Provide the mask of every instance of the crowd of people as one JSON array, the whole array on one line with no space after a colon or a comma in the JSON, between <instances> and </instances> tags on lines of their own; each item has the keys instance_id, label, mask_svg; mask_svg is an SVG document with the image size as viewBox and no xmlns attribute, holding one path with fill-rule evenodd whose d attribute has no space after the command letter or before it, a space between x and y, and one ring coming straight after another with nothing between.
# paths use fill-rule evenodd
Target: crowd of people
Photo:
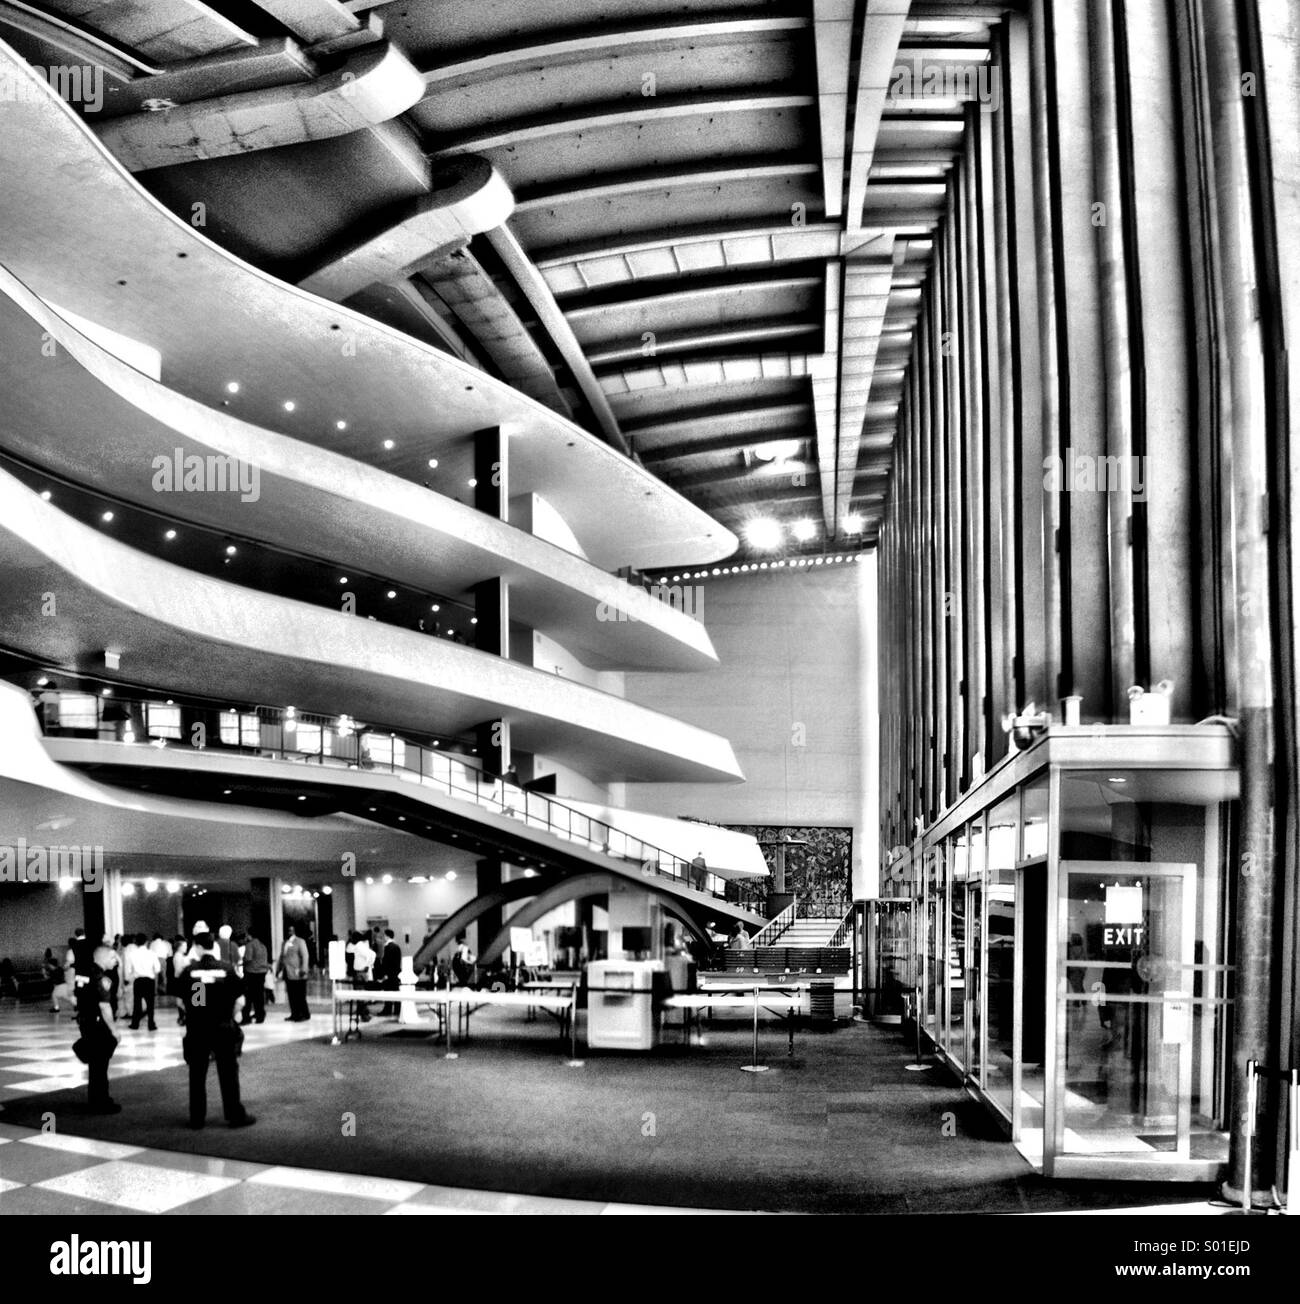
<instances>
[{"instance_id":1,"label":"crowd of people","mask_svg":"<svg viewBox=\"0 0 1300 1304\"><path fill-rule=\"evenodd\" d=\"M118 1022L130 1018L130 1029L156 1031L159 997L173 997L183 1036L183 1056L189 1068L189 1127L204 1127L207 1113L206 1083L210 1066L215 1063L225 1119L234 1128L255 1122L241 1102L238 1067L245 1025L265 1022L267 1001L275 999L274 978L283 978L289 1010L285 1020L297 1023L311 1018L306 989L315 959L309 940L287 925L281 954L273 967L267 945L254 934L223 925L214 934L205 921L197 921L189 940L137 933L92 942L80 927L69 940L61 961L52 947L45 950L42 969L51 991L51 1013L72 1008L80 1034L72 1050L88 1067L88 1107L92 1113L120 1113L109 1091L108 1067L119 1043Z\"/></svg>"}]
</instances>

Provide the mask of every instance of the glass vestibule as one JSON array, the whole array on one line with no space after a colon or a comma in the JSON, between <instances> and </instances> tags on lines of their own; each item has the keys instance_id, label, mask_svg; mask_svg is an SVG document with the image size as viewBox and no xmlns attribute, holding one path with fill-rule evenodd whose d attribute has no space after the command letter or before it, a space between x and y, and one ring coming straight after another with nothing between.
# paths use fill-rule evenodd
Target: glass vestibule
<instances>
[{"instance_id":1,"label":"glass vestibule","mask_svg":"<svg viewBox=\"0 0 1300 1304\"><path fill-rule=\"evenodd\" d=\"M913 939L920 1029L971 1091L1001 1118L1024 1155L1056 1176L1213 1178L1226 1155L1225 1119L1228 1034L1228 833L1236 783L1229 741L1208 730L1174 726L1164 735L1112 728L1066 731L1065 758L1057 764L1047 744L1017 756L977 790L923 837L901 887L915 902Z\"/></svg>"}]
</instances>

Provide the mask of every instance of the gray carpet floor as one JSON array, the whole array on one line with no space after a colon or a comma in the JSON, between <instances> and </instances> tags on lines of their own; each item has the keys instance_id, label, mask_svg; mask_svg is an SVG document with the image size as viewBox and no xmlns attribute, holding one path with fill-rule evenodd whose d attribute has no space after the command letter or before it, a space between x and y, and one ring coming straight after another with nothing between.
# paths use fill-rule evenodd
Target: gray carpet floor
<instances>
[{"instance_id":1,"label":"gray carpet floor","mask_svg":"<svg viewBox=\"0 0 1300 1304\"><path fill-rule=\"evenodd\" d=\"M668 1045L649 1055L582 1051L585 1067L570 1068L551 1022L524 1023L517 1011L486 1011L475 1017L473 1038L449 1061L442 1046L379 1023L360 1041L334 1047L327 1038L261 1049L242 1060L242 1094L259 1123L244 1131L220 1124L215 1069L209 1073L210 1124L202 1133L185 1130L187 1084L183 1068L137 1075L112 1085L125 1112L112 1118L87 1116L80 1089L10 1101L1 1117L10 1123L40 1127L42 1115L53 1110L60 1131L158 1148L499 1191L676 1206L819 1212L1021 1212L1129 1206L1205 1198L1209 1188L1178 1185L1046 1182L1032 1171L977 1104L941 1071L907 1072L908 1053L896 1030L851 1023L823 1033L800 1032L792 1060L779 1027L765 1028L759 1056L773 1067L765 1075L740 1072L750 1053L748 1025L713 1026L704 1047Z\"/></svg>"}]
</instances>

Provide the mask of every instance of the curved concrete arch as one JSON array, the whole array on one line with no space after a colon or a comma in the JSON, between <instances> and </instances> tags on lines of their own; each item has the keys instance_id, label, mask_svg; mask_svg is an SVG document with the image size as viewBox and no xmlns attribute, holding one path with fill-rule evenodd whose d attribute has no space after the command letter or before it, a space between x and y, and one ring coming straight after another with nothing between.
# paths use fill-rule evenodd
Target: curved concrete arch
<instances>
[{"instance_id":1,"label":"curved concrete arch","mask_svg":"<svg viewBox=\"0 0 1300 1304\"><path fill-rule=\"evenodd\" d=\"M478 964L483 967L494 963L508 947L511 927L528 927L556 907L571 901L606 894L613 888L615 880L612 875L605 873L592 873L567 877L540 892L533 900L516 912L478 956Z\"/></svg>"},{"instance_id":2,"label":"curved concrete arch","mask_svg":"<svg viewBox=\"0 0 1300 1304\"><path fill-rule=\"evenodd\" d=\"M0 266L0 413L6 418L0 444L43 467L155 510L164 498L176 512L207 525L295 551L310 537L316 554L342 564L362 562L401 584L467 589L486 578L501 577L510 586L513 617L555 638L595 669L688 670L714 666L717 659L703 624L559 547L438 493L333 451L258 427L171 390L99 347ZM160 494L154 483L154 461L161 452L165 462L182 439L187 454L231 457L259 471L259 496L252 502L234 494ZM30 365L48 339L78 365L57 358ZM627 614L624 622L599 619L601 604Z\"/></svg>"},{"instance_id":3,"label":"curved concrete arch","mask_svg":"<svg viewBox=\"0 0 1300 1304\"><path fill-rule=\"evenodd\" d=\"M7 601L0 609L0 641L58 667L97 664L107 646L121 653L123 678L177 691L245 700L250 682L264 699L331 716L343 709L360 721L406 722L412 730L451 736L498 717L510 721L519 747L557 757L587 773L594 765L608 780L734 780L742 777L729 742L715 735L585 685L467 647L203 576L137 551L68 517L8 473L0 472L0 563L7 568Z\"/></svg>"},{"instance_id":4,"label":"curved concrete arch","mask_svg":"<svg viewBox=\"0 0 1300 1304\"><path fill-rule=\"evenodd\" d=\"M469 364L375 319L286 284L219 247L198 229L208 220L201 203L181 218L140 187L77 114L14 49L0 41L0 69L22 92L4 106L5 128L0 137L0 261L42 298L162 350L167 384L214 407L221 404L228 382L239 381L238 410L256 426L281 433L331 429L341 417L355 432L380 429L399 446L448 457L478 430L499 426L518 436L511 456L511 492L545 496L568 522L592 563L606 570L719 560L735 551L739 538L650 473L580 426ZM84 250L95 248L98 274L85 275Z\"/></svg>"},{"instance_id":5,"label":"curved concrete arch","mask_svg":"<svg viewBox=\"0 0 1300 1304\"><path fill-rule=\"evenodd\" d=\"M417 973L437 956L438 952L485 913L546 890L555 880L550 874L533 878L524 878L513 880L490 892L479 895L453 913L418 950L413 960L413 966Z\"/></svg>"}]
</instances>

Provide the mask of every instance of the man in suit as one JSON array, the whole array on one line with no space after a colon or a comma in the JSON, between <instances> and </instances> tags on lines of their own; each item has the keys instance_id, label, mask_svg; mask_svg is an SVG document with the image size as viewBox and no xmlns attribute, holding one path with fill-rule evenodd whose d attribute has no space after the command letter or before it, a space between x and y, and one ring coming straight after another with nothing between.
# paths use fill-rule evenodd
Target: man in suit
<instances>
[{"instance_id":1,"label":"man in suit","mask_svg":"<svg viewBox=\"0 0 1300 1304\"><path fill-rule=\"evenodd\" d=\"M388 928L384 933L384 944L380 962L380 976L383 989L393 991L399 990L402 956L400 946L396 943L394 931ZM384 1015L397 1016L400 1012L400 1008L397 1004L391 1003L384 1007Z\"/></svg>"},{"instance_id":2,"label":"man in suit","mask_svg":"<svg viewBox=\"0 0 1300 1304\"><path fill-rule=\"evenodd\" d=\"M241 934L239 940L243 946L243 980L245 1003L241 1024L246 1024L252 1021L261 1024L265 1019L265 987L270 967L268 949L259 939L250 934Z\"/></svg>"},{"instance_id":3,"label":"man in suit","mask_svg":"<svg viewBox=\"0 0 1300 1304\"><path fill-rule=\"evenodd\" d=\"M229 1126L244 1128L255 1121L243 1106L240 1096L238 1057L242 1039L234 1018L244 1001L233 965L221 960L210 932L195 933L190 962L185 975L186 1032L183 1041L183 1054L189 1069L189 1127L196 1129L205 1126L207 1109L206 1085L209 1062L215 1059L224 1115Z\"/></svg>"},{"instance_id":4,"label":"man in suit","mask_svg":"<svg viewBox=\"0 0 1300 1304\"><path fill-rule=\"evenodd\" d=\"M286 936L276 972L285 979L290 1012L286 1021L307 1021L311 1017L307 1002L306 988L310 970L310 960L305 941L296 935L295 927L291 925L286 928Z\"/></svg>"}]
</instances>

